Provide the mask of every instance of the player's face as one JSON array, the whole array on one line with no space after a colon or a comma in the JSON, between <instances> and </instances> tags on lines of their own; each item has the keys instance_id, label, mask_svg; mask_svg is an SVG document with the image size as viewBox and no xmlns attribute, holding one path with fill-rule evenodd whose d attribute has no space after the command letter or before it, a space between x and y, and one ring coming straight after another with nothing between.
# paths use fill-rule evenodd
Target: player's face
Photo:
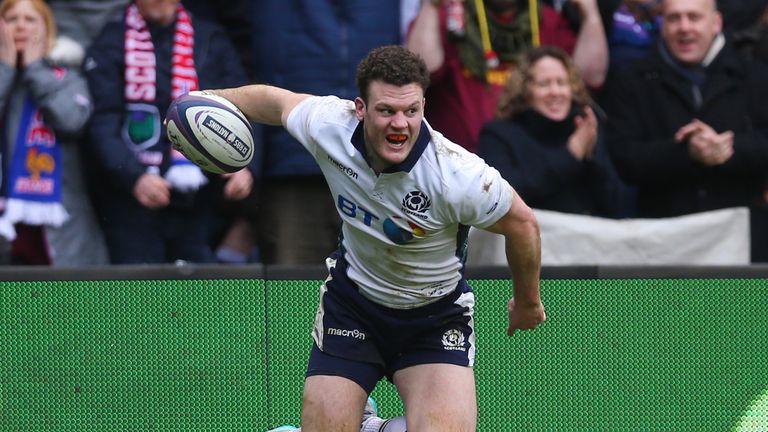
<instances>
[{"instance_id":1,"label":"player's face","mask_svg":"<svg viewBox=\"0 0 768 432\"><path fill-rule=\"evenodd\" d=\"M567 70L561 61L552 57L541 57L531 68L532 80L529 87L531 107L542 115L553 120L558 121L565 119L570 113L572 102L572 90Z\"/></svg>"},{"instance_id":2,"label":"player's face","mask_svg":"<svg viewBox=\"0 0 768 432\"><path fill-rule=\"evenodd\" d=\"M673 56L679 61L685 64L696 65L702 62L709 50L714 39L720 32L722 28L722 17L716 9L715 0L665 0L663 4L662 37Z\"/></svg>"},{"instance_id":3,"label":"player's face","mask_svg":"<svg viewBox=\"0 0 768 432\"><path fill-rule=\"evenodd\" d=\"M136 0L136 5L140 13L145 20L162 25L167 25L171 23L175 17L177 6L180 0Z\"/></svg>"},{"instance_id":4,"label":"player's face","mask_svg":"<svg viewBox=\"0 0 768 432\"><path fill-rule=\"evenodd\" d=\"M23 51L32 38L44 38L46 33L45 30L45 23L41 14L33 7L31 2L27 1L21 1L6 11L2 18L9 29L12 36L17 51Z\"/></svg>"},{"instance_id":5,"label":"player's face","mask_svg":"<svg viewBox=\"0 0 768 432\"><path fill-rule=\"evenodd\" d=\"M357 118L363 122L367 155L375 172L380 172L390 166L403 162L411 151L419 134L422 121L425 101L422 88L416 83L398 86L374 80L369 86L367 105L359 96L355 101Z\"/></svg>"}]
</instances>

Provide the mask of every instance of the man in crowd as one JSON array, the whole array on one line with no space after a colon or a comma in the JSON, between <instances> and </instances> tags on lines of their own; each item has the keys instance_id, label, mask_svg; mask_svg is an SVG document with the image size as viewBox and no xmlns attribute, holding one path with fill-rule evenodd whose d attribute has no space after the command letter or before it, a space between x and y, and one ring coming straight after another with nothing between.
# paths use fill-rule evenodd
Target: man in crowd
<instances>
[{"instance_id":1,"label":"man in crowd","mask_svg":"<svg viewBox=\"0 0 768 432\"><path fill-rule=\"evenodd\" d=\"M609 83L606 95L606 110L609 114L608 145L621 176L637 187L639 217L668 217L728 207L749 206L751 210L752 261L768 261L766 234L768 197L766 182L768 170L768 102L768 68L762 64L742 59L731 47L722 32L723 22L714 0L664 0L662 7L662 42L649 57L625 70Z\"/></svg>"}]
</instances>

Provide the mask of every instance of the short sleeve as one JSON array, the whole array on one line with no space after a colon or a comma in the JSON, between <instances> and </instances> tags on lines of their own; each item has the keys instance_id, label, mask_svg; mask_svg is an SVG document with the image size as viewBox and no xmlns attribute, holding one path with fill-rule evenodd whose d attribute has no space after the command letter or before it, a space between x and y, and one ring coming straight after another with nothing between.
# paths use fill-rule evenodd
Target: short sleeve
<instances>
[{"instance_id":1,"label":"short sleeve","mask_svg":"<svg viewBox=\"0 0 768 432\"><path fill-rule=\"evenodd\" d=\"M508 212L515 194L514 190L496 169L486 164L484 160L472 153L459 149L463 156L451 158L451 167L449 172L443 172L448 207L444 208L451 214L447 216L449 219L464 225L486 228L499 220Z\"/></svg>"},{"instance_id":2,"label":"short sleeve","mask_svg":"<svg viewBox=\"0 0 768 432\"><path fill-rule=\"evenodd\" d=\"M472 164L473 168L467 172L468 176L465 180L465 190L462 192L466 198L461 202L459 218L462 224L485 228L497 222L509 211L515 194L513 189L495 168L488 166L481 158L476 158L477 162Z\"/></svg>"},{"instance_id":3,"label":"short sleeve","mask_svg":"<svg viewBox=\"0 0 768 432\"><path fill-rule=\"evenodd\" d=\"M350 116L350 112L354 112L354 106L351 101L346 101L334 96L314 96L305 99L295 106L288 116L285 127L288 132L308 150L311 154L316 155L319 144L318 139L319 131L327 132L327 125L338 125L346 123Z\"/></svg>"}]
</instances>

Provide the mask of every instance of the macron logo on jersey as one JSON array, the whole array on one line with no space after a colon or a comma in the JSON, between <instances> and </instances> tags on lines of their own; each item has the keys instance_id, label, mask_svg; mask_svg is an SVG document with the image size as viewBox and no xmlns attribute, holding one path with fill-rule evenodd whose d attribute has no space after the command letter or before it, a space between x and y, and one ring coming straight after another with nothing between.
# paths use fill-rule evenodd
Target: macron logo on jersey
<instances>
[{"instance_id":1,"label":"macron logo on jersey","mask_svg":"<svg viewBox=\"0 0 768 432\"><path fill-rule=\"evenodd\" d=\"M346 166L342 164L334 159L329 155L327 155L328 160L330 161L332 165L336 167L337 169L355 180L358 179L358 175L353 169Z\"/></svg>"}]
</instances>

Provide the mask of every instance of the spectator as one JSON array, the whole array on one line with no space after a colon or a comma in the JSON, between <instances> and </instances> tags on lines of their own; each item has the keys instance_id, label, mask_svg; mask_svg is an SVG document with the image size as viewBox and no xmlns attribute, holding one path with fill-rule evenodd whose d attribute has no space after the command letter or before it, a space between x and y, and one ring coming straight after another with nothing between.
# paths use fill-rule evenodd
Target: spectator
<instances>
[{"instance_id":1,"label":"spectator","mask_svg":"<svg viewBox=\"0 0 768 432\"><path fill-rule=\"evenodd\" d=\"M733 36L734 44L739 52L748 58L755 59L768 63L768 5L766 5L763 11L760 13L758 21L752 25L734 32Z\"/></svg>"},{"instance_id":2,"label":"spectator","mask_svg":"<svg viewBox=\"0 0 768 432\"><path fill-rule=\"evenodd\" d=\"M106 250L81 174L79 135L90 117L93 107L86 81L76 68L65 67L50 55L57 38L57 31L52 12L46 3L40 0L5 0L0 5L0 105L3 113L2 144L2 205L4 212L1 223L4 238L13 239L11 263L63 266L96 265L107 263Z\"/></svg>"},{"instance_id":3,"label":"spectator","mask_svg":"<svg viewBox=\"0 0 768 432\"><path fill-rule=\"evenodd\" d=\"M494 117L499 95L508 79L517 56L532 45L556 45L573 54L577 69L590 87L597 88L603 84L608 65L608 51L605 33L596 0L572 0L568 3L577 7L580 12L580 27L575 32L564 17L550 6L543 5L539 13L529 9L527 0L484 0L487 6L477 9L473 6L484 2L454 0L432 0L423 2L408 37L407 46L425 59L431 74L431 84L426 96L430 103L426 108L426 119L450 139L475 152L482 125Z\"/></svg>"},{"instance_id":4,"label":"spectator","mask_svg":"<svg viewBox=\"0 0 768 432\"><path fill-rule=\"evenodd\" d=\"M90 46L91 42L99 35L105 23L115 20L119 17L130 0L47 0L55 16L60 35L65 36L79 43L84 49Z\"/></svg>"},{"instance_id":5,"label":"spectator","mask_svg":"<svg viewBox=\"0 0 768 432\"><path fill-rule=\"evenodd\" d=\"M662 8L662 41L649 57L624 71L608 85L606 110L610 116L607 135L609 149L621 177L638 188L638 209L640 217L669 217L728 207L749 206L752 211L752 259L759 262L768 258L765 235L766 177L768 169L768 85L764 79L768 74L766 65L741 59L722 34L722 19L714 0L664 0Z\"/></svg>"},{"instance_id":6,"label":"spectator","mask_svg":"<svg viewBox=\"0 0 768 432\"><path fill-rule=\"evenodd\" d=\"M253 29L254 59L268 59L256 63L256 77L258 81L277 85L296 92L323 95L334 94L351 100L356 96L355 67L371 48L401 42L400 9L397 2L299 0L291 2L280 0L263 0L253 3L252 15L258 24ZM317 264L336 248L340 224L333 200L328 198L328 187L318 165L299 143L282 128L268 126L263 129L265 149L261 201L257 236L263 262L270 264Z\"/></svg>"},{"instance_id":7,"label":"spectator","mask_svg":"<svg viewBox=\"0 0 768 432\"><path fill-rule=\"evenodd\" d=\"M586 88L570 58L564 51L555 47L540 47L529 50L513 73L500 99L498 119L487 123L481 131L478 154L499 172L532 207L563 212L609 217L626 216L623 186L605 150L599 111L593 104Z\"/></svg>"},{"instance_id":8,"label":"spectator","mask_svg":"<svg viewBox=\"0 0 768 432\"><path fill-rule=\"evenodd\" d=\"M619 67L645 57L654 49L658 39L660 24L660 6L661 0L625 0L619 4L613 13L608 35L608 40L610 56L610 71L614 71Z\"/></svg>"},{"instance_id":9,"label":"spectator","mask_svg":"<svg viewBox=\"0 0 768 432\"><path fill-rule=\"evenodd\" d=\"M754 25L757 20L768 4L768 0L721 0L717 2L723 18L724 33L728 35L732 33L741 31Z\"/></svg>"},{"instance_id":10,"label":"spectator","mask_svg":"<svg viewBox=\"0 0 768 432\"><path fill-rule=\"evenodd\" d=\"M242 84L247 81L236 52L223 30L211 23L191 16L178 1L135 0L126 9L120 20L107 25L88 51L85 67L92 93L99 95L90 129L90 141L95 162L89 166L98 172L100 181L98 194L107 242L113 263L157 263L177 261L212 262L213 256L209 242L210 203L213 197L211 180L219 181L221 177L205 174L170 147L160 122L173 98L200 87L223 87ZM253 179L250 168L225 177L224 195L231 200L242 199L250 193Z\"/></svg>"},{"instance_id":11,"label":"spectator","mask_svg":"<svg viewBox=\"0 0 768 432\"><path fill-rule=\"evenodd\" d=\"M255 69L255 61L252 57L253 51L251 44L252 23L251 10L251 0L228 0L225 7L221 7L221 4L207 0L183 0L184 5L191 14L201 17L205 17L217 23L225 30L236 49L247 74L252 74Z\"/></svg>"}]
</instances>

